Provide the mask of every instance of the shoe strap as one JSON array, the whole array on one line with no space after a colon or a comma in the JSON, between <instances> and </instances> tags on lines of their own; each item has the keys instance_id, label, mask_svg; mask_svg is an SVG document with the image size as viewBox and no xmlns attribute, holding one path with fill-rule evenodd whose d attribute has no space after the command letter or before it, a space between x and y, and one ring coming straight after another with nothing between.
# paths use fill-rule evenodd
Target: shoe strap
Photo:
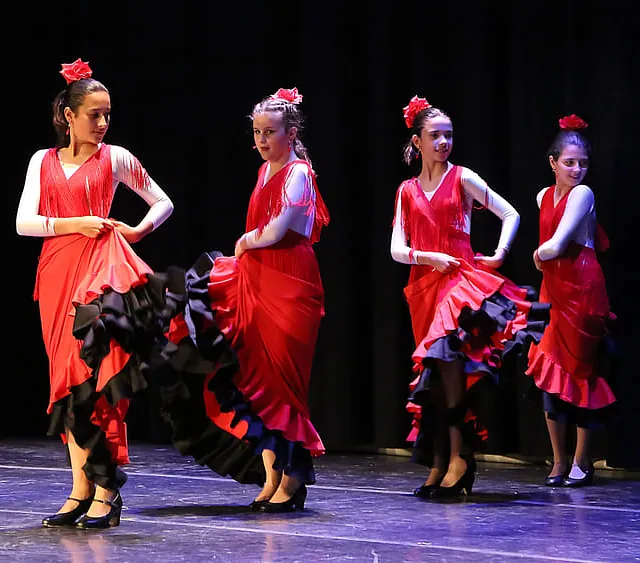
<instances>
[{"instance_id":1,"label":"shoe strap","mask_svg":"<svg viewBox=\"0 0 640 563\"><path fill-rule=\"evenodd\" d=\"M94 498L93 501L102 503L107 505L113 508L119 508L118 499L121 497L118 493L114 498L113 500L109 500L103 499Z\"/></svg>"},{"instance_id":2,"label":"shoe strap","mask_svg":"<svg viewBox=\"0 0 640 563\"><path fill-rule=\"evenodd\" d=\"M85 499L80 499L73 497L69 496L68 499L76 502L81 503L91 500L93 499L91 498L93 497L88 497ZM92 500L97 500L98 499L94 499Z\"/></svg>"}]
</instances>

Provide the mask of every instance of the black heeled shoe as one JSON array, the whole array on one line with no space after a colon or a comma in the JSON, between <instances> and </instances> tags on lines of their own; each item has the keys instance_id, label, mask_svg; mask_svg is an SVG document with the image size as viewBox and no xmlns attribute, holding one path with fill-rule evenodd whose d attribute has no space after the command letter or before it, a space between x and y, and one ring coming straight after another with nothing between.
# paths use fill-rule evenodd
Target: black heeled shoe
<instances>
[{"instance_id":1,"label":"black heeled shoe","mask_svg":"<svg viewBox=\"0 0 640 563\"><path fill-rule=\"evenodd\" d=\"M42 521L42 527L49 527L75 526L77 520L87 512L93 500L93 496L83 500L72 497L68 497L69 500L77 501L78 506L71 511L60 513L45 517Z\"/></svg>"},{"instance_id":2,"label":"black heeled shoe","mask_svg":"<svg viewBox=\"0 0 640 563\"><path fill-rule=\"evenodd\" d=\"M255 500L251 502L249 506L252 511L260 511L262 506L266 505L269 501L269 499L265 499L259 501Z\"/></svg>"},{"instance_id":3,"label":"black heeled shoe","mask_svg":"<svg viewBox=\"0 0 640 563\"><path fill-rule=\"evenodd\" d=\"M578 478L573 478L568 475L563 482L564 487L575 488L592 485L594 474L594 467L592 466L586 469L579 465L580 470L584 473L584 477Z\"/></svg>"},{"instance_id":4,"label":"black heeled shoe","mask_svg":"<svg viewBox=\"0 0 640 563\"><path fill-rule=\"evenodd\" d=\"M564 486L564 482L566 478L568 469L565 469L561 474L554 476L547 476L544 481L544 485L550 487L560 487Z\"/></svg>"},{"instance_id":5,"label":"black heeled shoe","mask_svg":"<svg viewBox=\"0 0 640 563\"><path fill-rule=\"evenodd\" d=\"M426 499L431 498L433 492L439 485L439 483L435 483L428 485L423 485L413 490L413 495L417 497L422 499Z\"/></svg>"},{"instance_id":6,"label":"black heeled shoe","mask_svg":"<svg viewBox=\"0 0 640 563\"><path fill-rule=\"evenodd\" d=\"M555 476L552 477L548 476L546 477L544 482L545 486L552 487L559 487L564 486L564 482L565 478L563 474Z\"/></svg>"},{"instance_id":7,"label":"black heeled shoe","mask_svg":"<svg viewBox=\"0 0 640 563\"><path fill-rule=\"evenodd\" d=\"M270 496L262 499L263 500L257 500L255 499L250 503L249 508L253 511L260 511L262 506L263 506L268 503L271 497L276 492L277 488L276 486L276 489L273 489ZM263 489L258 496L259 496L264 493L264 489Z\"/></svg>"},{"instance_id":8,"label":"black heeled shoe","mask_svg":"<svg viewBox=\"0 0 640 563\"><path fill-rule=\"evenodd\" d=\"M76 527L83 529L104 529L117 526L120 524L120 520L123 502L119 492L117 492L116 495L112 501L97 499L92 499L98 502L109 505L110 509L106 515L98 517L90 517L85 514L76 524Z\"/></svg>"},{"instance_id":9,"label":"black heeled shoe","mask_svg":"<svg viewBox=\"0 0 640 563\"><path fill-rule=\"evenodd\" d=\"M467 496L471 494L475 478L477 466L474 456L462 456L468 466L463 474L453 486L447 487L443 487L439 484L432 492L430 498L439 499L450 499L462 496Z\"/></svg>"},{"instance_id":10,"label":"black heeled shoe","mask_svg":"<svg viewBox=\"0 0 640 563\"><path fill-rule=\"evenodd\" d=\"M433 491L439 486L442 481L442 477L434 483L428 485L424 484L421 486L413 490L413 495L419 498L423 499L427 499L431 498Z\"/></svg>"},{"instance_id":11,"label":"black heeled shoe","mask_svg":"<svg viewBox=\"0 0 640 563\"><path fill-rule=\"evenodd\" d=\"M284 502L276 503L268 501L259 508L259 512L270 513L285 513L304 510L304 505L307 494L306 486L303 483L296 491L291 498Z\"/></svg>"}]
</instances>

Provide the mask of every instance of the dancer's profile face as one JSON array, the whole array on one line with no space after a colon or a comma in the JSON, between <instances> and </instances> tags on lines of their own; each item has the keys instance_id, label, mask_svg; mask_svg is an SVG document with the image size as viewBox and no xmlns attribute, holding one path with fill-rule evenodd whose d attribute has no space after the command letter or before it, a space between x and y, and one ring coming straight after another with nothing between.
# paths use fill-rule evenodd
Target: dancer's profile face
<instances>
[{"instance_id":1,"label":"dancer's profile face","mask_svg":"<svg viewBox=\"0 0 640 563\"><path fill-rule=\"evenodd\" d=\"M108 93L103 91L96 91L86 95L75 115L70 108L66 108L65 115L70 125L70 134L75 142L98 144L102 141L109 127L111 115L111 108L110 97Z\"/></svg>"}]
</instances>

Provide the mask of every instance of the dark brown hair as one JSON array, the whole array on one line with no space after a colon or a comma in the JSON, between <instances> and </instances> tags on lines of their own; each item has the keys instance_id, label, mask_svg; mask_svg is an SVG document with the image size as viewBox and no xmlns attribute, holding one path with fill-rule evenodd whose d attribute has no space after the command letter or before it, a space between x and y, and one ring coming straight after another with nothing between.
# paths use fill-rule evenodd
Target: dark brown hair
<instances>
[{"instance_id":1,"label":"dark brown hair","mask_svg":"<svg viewBox=\"0 0 640 563\"><path fill-rule=\"evenodd\" d=\"M55 130L57 139L56 144L57 149L69 146L70 141L69 130L69 124L66 119L64 113L64 108L69 107L74 114L77 115L79 108L84 102L86 96L95 92L101 91L109 93L106 87L100 82L92 78L85 78L69 83L66 88L57 94L52 103L53 117L53 126Z\"/></svg>"}]
</instances>

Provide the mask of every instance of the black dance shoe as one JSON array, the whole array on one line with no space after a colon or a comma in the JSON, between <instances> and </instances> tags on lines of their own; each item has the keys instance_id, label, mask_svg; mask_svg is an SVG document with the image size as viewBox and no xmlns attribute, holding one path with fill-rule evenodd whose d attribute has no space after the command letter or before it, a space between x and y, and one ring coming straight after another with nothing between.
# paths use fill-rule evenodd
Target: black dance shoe
<instances>
[{"instance_id":1,"label":"black dance shoe","mask_svg":"<svg viewBox=\"0 0 640 563\"><path fill-rule=\"evenodd\" d=\"M544 482L545 486L552 487L559 487L564 486L565 475L563 474L559 474L561 475L553 476L548 476L546 477Z\"/></svg>"},{"instance_id":2,"label":"black dance shoe","mask_svg":"<svg viewBox=\"0 0 640 563\"><path fill-rule=\"evenodd\" d=\"M424 484L413 491L413 495L419 498L424 499L428 499L432 497L433 492L440 484L441 480L435 483L427 485Z\"/></svg>"},{"instance_id":3,"label":"black dance shoe","mask_svg":"<svg viewBox=\"0 0 640 563\"><path fill-rule=\"evenodd\" d=\"M302 484L296 491L291 498L286 501L280 503L276 503L269 501L262 505L259 509L260 512L269 513L282 513L295 512L296 510L303 511L307 493L306 485Z\"/></svg>"},{"instance_id":4,"label":"black dance shoe","mask_svg":"<svg viewBox=\"0 0 640 563\"><path fill-rule=\"evenodd\" d=\"M439 499L451 499L463 496L467 496L471 494L474 482L477 465L474 456L465 456L462 458L466 461L467 467L464 473L454 485L450 487L443 487L439 484L432 492L430 498Z\"/></svg>"},{"instance_id":5,"label":"black dance shoe","mask_svg":"<svg viewBox=\"0 0 640 563\"><path fill-rule=\"evenodd\" d=\"M584 474L584 476L580 478L573 478L568 475L563 482L564 487L575 488L582 487L591 485L593 481L594 473L594 468L595 467L591 466L585 470L582 466L578 466Z\"/></svg>"},{"instance_id":6,"label":"black dance shoe","mask_svg":"<svg viewBox=\"0 0 640 563\"><path fill-rule=\"evenodd\" d=\"M68 497L69 500L77 501L78 506L71 511L60 513L45 517L42 521L42 527L51 527L74 526L77 520L87 512L93 500L93 496L83 500L72 497Z\"/></svg>"},{"instance_id":7,"label":"black dance shoe","mask_svg":"<svg viewBox=\"0 0 640 563\"><path fill-rule=\"evenodd\" d=\"M561 474L554 476L547 476L544 481L544 485L550 487L560 487L564 486L564 482L568 473L568 469L565 469Z\"/></svg>"},{"instance_id":8,"label":"black dance shoe","mask_svg":"<svg viewBox=\"0 0 640 563\"><path fill-rule=\"evenodd\" d=\"M76 527L83 529L104 529L117 526L120 524L120 520L123 502L119 492L117 492L115 498L111 501L99 499L92 499L94 500L110 506L110 510L106 515L98 517L90 517L85 514L77 523Z\"/></svg>"},{"instance_id":9,"label":"black dance shoe","mask_svg":"<svg viewBox=\"0 0 640 563\"><path fill-rule=\"evenodd\" d=\"M269 501L269 499L265 499L259 501L255 500L251 502L249 506L252 511L260 511L262 506L266 505Z\"/></svg>"}]
</instances>

